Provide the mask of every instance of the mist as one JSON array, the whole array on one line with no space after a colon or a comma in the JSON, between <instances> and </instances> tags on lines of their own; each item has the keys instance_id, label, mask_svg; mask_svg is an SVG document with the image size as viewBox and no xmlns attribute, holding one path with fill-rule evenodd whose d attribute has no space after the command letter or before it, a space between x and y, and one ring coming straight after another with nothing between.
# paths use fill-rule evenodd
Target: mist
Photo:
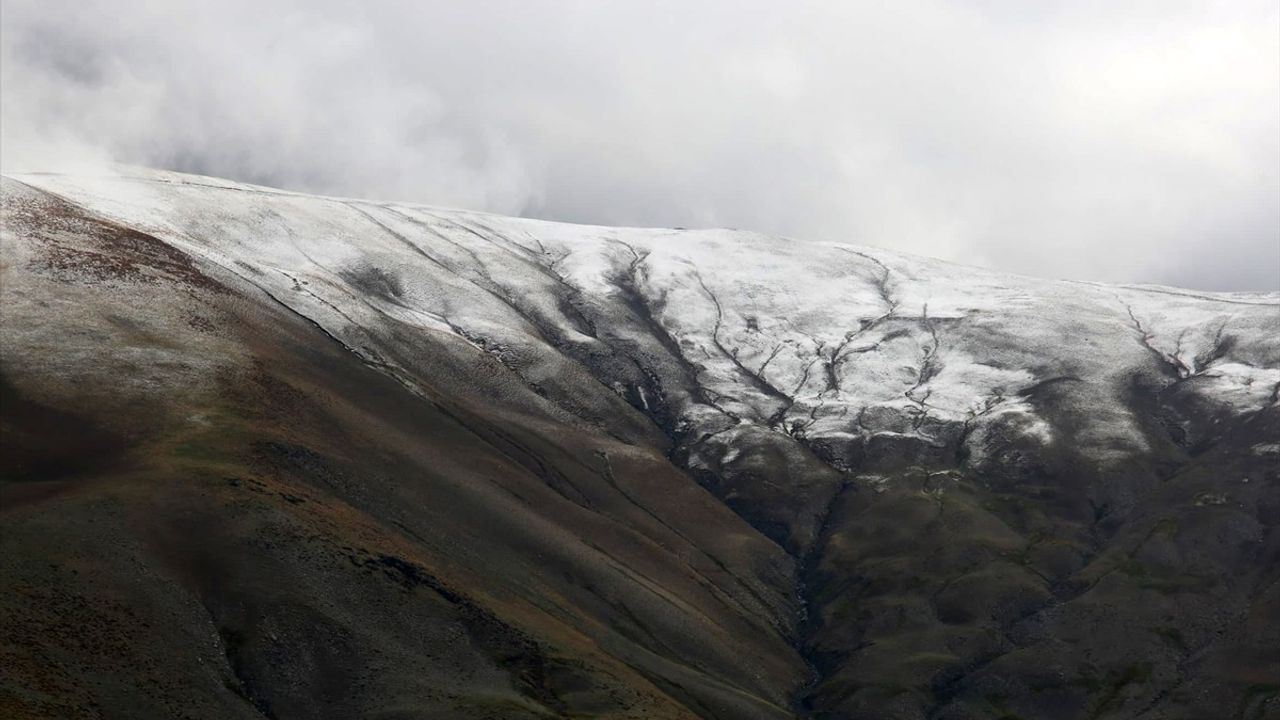
<instances>
[{"instance_id":1,"label":"mist","mask_svg":"<svg viewBox=\"0 0 1280 720\"><path fill-rule=\"evenodd\" d=\"M76 171L119 163L148 165L318 193L417 202L566 221L621 225L743 228L792 238L868 244L1037 276L1184 286L1209 290L1280 290L1280 12L1274 2L824 3L340 2L63 2L4 0L0 7L0 158L5 172Z\"/></svg>"}]
</instances>

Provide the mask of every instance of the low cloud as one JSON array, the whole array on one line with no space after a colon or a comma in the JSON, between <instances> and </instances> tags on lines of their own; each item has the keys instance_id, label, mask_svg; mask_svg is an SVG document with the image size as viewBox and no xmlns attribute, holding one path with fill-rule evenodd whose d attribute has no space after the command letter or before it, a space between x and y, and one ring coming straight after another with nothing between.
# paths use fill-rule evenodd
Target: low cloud
<instances>
[{"instance_id":1,"label":"low cloud","mask_svg":"<svg viewBox=\"0 0 1280 720\"><path fill-rule=\"evenodd\" d=\"M1128 282L1162 282L1209 289L1280 290L1280 13L1274 3L1116 2L688 3L480 2L204 2L3 0L0 9L0 153L6 171L74 169L110 161L151 165L321 193L405 200L572 221L635 225L738 227L797 238L865 243L1037 275Z\"/></svg>"}]
</instances>

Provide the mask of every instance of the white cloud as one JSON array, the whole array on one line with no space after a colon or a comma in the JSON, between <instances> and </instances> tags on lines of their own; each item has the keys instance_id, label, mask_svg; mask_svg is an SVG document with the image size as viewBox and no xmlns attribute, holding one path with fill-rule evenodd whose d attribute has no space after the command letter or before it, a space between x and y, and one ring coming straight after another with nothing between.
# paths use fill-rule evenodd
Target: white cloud
<instances>
[{"instance_id":1,"label":"white cloud","mask_svg":"<svg viewBox=\"0 0 1280 720\"><path fill-rule=\"evenodd\" d=\"M319 192L412 200L577 221L674 226L727 225L798 237L870 243L1035 274L1120 281L1174 282L1213 289L1280 289L1280 14L1273 3L1148 2L802 3L379 2L87 2L3 0L0 22L0 156L6 169L53 168L105 158L170 167Z\"/></svg>"}]
</instances>

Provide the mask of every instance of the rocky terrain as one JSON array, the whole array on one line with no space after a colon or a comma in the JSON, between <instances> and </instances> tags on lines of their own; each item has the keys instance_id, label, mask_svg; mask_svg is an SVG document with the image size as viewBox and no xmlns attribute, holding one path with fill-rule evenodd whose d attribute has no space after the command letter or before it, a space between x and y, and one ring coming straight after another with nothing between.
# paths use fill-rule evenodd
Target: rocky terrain
<instances>
[{"instance_id":1,"label":"rocky terrain","mask_svg":"<svg viewBox=\"0 0 1280 720\"><path fill-rule=\"evenodd\" d=\"M194 176L130 168L102 176L6 175L0 241L0 716L18 718L886 718L891 719L1280 718L1280 294L1228 294L1031 279L851 245L802 242L726 230L686 231L575 226L402 204L316 197Z\"/></svg>"}]
</instances>

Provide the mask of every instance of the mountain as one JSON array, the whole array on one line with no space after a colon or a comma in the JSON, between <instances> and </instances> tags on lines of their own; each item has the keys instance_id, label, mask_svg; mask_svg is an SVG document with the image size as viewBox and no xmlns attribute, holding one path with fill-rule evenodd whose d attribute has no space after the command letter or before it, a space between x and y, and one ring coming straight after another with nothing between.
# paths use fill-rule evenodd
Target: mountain
<instances>
[{"instance_id":1,"label":"mountain","mask_svg":"<svg viewBox=\"0 0 1280 720\"><path fill-rule=\"evenodd\" d=\"M628 229L560 224L403 204L310 196L196 176L129 168L103 175L19 174L3 178L0 538L0 716L19 718L1004 718L1259 718L1280 716L1280 298L1026 278L848 244L801 242L736 231Z\"/></svg>"}]
</instances>

